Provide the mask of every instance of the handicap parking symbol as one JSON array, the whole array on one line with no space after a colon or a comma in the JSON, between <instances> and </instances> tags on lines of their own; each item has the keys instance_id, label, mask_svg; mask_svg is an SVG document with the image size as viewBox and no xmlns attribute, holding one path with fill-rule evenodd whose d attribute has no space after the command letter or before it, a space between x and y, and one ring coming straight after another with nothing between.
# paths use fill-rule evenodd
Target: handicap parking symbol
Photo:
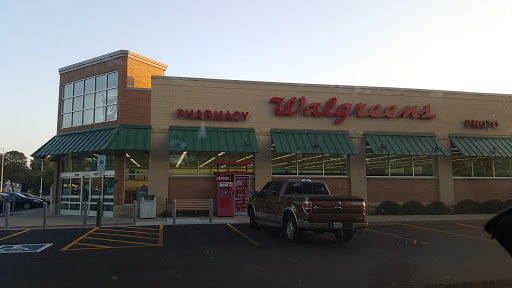
<instances>
[{"instance_id":1,"label":"handicap parking symbol","mask_svg":"<svg viewBox=\"0 0 512 288\"><path fill-rule=\"evenodd\" d=\"M0 254L2 253L6 254L7 253L20 253L35 252L39 252L47 248L53 244L23 244L21 245L4 245L0 246Z\"/></svg>"}]
</instances>

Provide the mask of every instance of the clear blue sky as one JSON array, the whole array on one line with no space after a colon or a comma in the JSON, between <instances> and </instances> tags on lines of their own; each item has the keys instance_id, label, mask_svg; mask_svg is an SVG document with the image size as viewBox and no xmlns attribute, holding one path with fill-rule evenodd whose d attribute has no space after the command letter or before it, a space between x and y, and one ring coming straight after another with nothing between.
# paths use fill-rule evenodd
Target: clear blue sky
<instances>
[{"instance_id":1,"label":"clear blue sky","mask_svg":"<svg viewBox=\"0 0 512 288\"><path fill-rule=\"evenodd\" d=\"M165 75L174 76L285 82L395 87L501 93L512 94L512 1L472 0L412 1L340 1L221 1L50 1L5 1L0 12L0 39L1 129L0 148L21 151L28 156L56 134L59 79L58 68L120 49L130 50L170 65Z\"/></svg>"}]
</instances>

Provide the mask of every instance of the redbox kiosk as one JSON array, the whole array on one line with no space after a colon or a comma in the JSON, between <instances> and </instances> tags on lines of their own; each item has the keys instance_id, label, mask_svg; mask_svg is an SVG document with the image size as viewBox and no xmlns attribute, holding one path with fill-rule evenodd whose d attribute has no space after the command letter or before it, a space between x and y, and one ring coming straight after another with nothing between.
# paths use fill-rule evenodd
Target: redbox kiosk
<instances>
[{"instance_id":1,"label":"redbox kiosk","mask_svg":"<svg viewBox=\"0 0 512 288\"><path fill-rule=\"evenodd\" d=\"M217 164L217 171L216 175L217 179L217 216L234 216L235 214L246 214L248 202L250 191L250 179L251 173L248 172L248 166L253 164L250 162L241 162L219 161ZM232 166L238 166L239 171L229 171L230 169L226 172L218 172L220 167L229 167Z\"/></svg>"}]
</instances>

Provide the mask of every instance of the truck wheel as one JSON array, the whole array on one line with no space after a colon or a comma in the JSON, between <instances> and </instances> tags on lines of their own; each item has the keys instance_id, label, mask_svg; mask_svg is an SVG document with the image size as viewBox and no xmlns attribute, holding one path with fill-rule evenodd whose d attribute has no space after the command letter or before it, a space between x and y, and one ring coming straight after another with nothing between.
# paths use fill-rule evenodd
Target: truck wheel
<instances>
[{"instance_id":1,"label":"truck wheel","mask_svg":"<svg viewBox=\"0 0 512 288\"><path fill-rule=\"evenodd\" d=\"M341 231L339 230L334 232L335 237L338 242L347 243L349 243L353 236L353 231L351 230L347 230Z\"/></svg>"},{"instance_id":2,"label":"truck wheel","mask_svg":"<svg viewBox=\"0 0 512 288\"><path fill-rule=\"evenodd\" d=\"M255 228L257 227L256 216L255 218L254 208L250 208L249 213L250 222L249 223L251 228Z\"/></svg>"},{"instance_id":3,"label":"truck wheel","mask_svg":"<svg viewBox=\"0 0 512 288\"><path fill-rule=\"evenodd\" d=\"M285 219L284 225L285 235L287 240L294 242L296 242L300 241L301 237L301 231L298 229L297 224L294 218L289 216Z\"/></svg>"}]
</instances>

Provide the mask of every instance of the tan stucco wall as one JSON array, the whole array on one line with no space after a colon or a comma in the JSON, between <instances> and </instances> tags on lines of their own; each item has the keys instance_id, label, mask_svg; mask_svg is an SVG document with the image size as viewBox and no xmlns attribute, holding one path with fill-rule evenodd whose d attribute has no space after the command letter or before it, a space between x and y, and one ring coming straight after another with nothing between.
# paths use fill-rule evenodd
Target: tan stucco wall
<instances>
[{"instance_id":1,"label":"tan stucco wall","mask_svg":"<svg viewBox=\"0 0 512 288\"><path fill-rule=\"evenodd\" d=\"M512 112L512 95L402 89L396 88L382 88L274 83L200 79L152 76L151 122L153 126L152 149L150 156L150 187L168 187L167 169L168 163L168 144L163 144L170 126L190 126L255 128L260 151L255 158L255 169L256 189L260 189L271 178L270 129L288 129L348 131L360 153L364 153L365 140L361 136L366 132L434 133L447 149L451 148L448 134L501 135L511 135L512 131L509 119ZM335 124L335 117L308 117L300 113L293 116L276 116L274 112L276 105L268 101L273 97L284 97L286 101L292 97L303 97L307 97L307 104L319 101L323 105L329 98L336 97L338 101L337 106L343 103L353 104L352 110L358 102L362 102L368 105L380 104L384 107L395 104L399 110L408 105L418 105L418 113L427 104L431 104L431 113L437 114L437 118L427 120L407 118L360 118L350 115L342 124ZM451 203L455 200L450 157L439 157L437 170L439 180L426 180L429 191L425 197L418 195L418 200L441 200ZM250 112L246 121L225 121L176 119L176 109L200 110L237 111ZM352 194L368 198L368 192L364 154L349 157L351 179L347 182ZM465 119L500 121L499 129L472 129L464 128Z\"/></svg>"}]
</instances>

